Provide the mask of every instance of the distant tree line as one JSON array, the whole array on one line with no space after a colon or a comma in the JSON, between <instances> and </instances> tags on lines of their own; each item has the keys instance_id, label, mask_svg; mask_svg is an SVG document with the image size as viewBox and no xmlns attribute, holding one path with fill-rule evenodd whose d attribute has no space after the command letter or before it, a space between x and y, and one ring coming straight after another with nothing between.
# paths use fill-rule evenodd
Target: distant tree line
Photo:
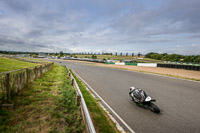
<instances>
[{"instance_id":1,"label":"distant tree line","mask_svg":"<svg viewBox=\"0 0 200 133\"><path fill-rule=\"evenodd\" d=\"M45 52L29 52L13 51L0 51L0 54L10 54L12 55L23 54L38 55L39 53L43 53L47 54L51 56L57 56L61 57L64 56L68 56L83 55L109 55L113 56L111 55L119 56L130 56L131 55L133 58L134 54L135 53L132 53L129 55L129 53L125 53L119 52L121 53L114 52L116 53L109 52L111 53L105 52L101 52L103 53L98 52L98 53L89 52L75 53L64 53L63 51L57 52L53 53L55 52L47 52L49 53ZM141 56L143 54L138 53L137 56Z\"/></svg>"},{"instance_id":2,"label":"distant tree line","mask_svg":"<svg viewBox=\"0 0 200 133\"><path fill-rule=\"evenodd\" d=\"M0 51L1 54L9 54L13 55L22 54L33 54L38 55L40 53L38 52L27 52L13 51Z\"/></svg>"},{"instance_id":3,"label":"distant tree line","mask_svg":"<svg viewBox=\"0 0 200 133\"><path fill-rule=\"evenodd\" d=\"M194 63L200 63L200 55L192 55L188 56L190 55L186 56L177 54L169 54L165 53L161 54L152 52L149 53L144 56L147 58L149 58L159 60L168 61L175 62L179 62Z\"/></svg>"}]
</instances>

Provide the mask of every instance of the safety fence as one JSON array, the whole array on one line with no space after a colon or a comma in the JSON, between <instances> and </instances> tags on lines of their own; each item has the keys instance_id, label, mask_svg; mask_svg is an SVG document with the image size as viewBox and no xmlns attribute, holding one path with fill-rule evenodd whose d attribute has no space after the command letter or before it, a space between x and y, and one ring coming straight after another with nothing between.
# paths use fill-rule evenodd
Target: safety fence
<instances>
[{"instance_id":1,"label":"safety fence","mask_svg":"<svg viewBox=\"0 0 200 133\"><path fill-rule=\"evenodd\" d=\"M38 66L21 69L7 72L1 73L0 74L0 102L1 104L5 103L9 103L10 100L12 100L13 96L18 93L18 92L24 88L24 86L31 82L36 78L42 76L42 74L48 71L52 68L54 64L52 63L47 63L49 64L38 65Z\"/></svg>"},{"instance_id":2,"label":"safety fence","mask_svg":"<svg viewBox=\"0 0 200 133\"><path fill-rule=\"evenodd\" d=\"M73 76L71 72L70 72L68 67L65 68L69 71L68 72L69 76L72 82L72 84L76 90L77 95L76 97L77 105L80 105L81 106L81 110L84 122L85 122L86 131L84 132L91 133L96 133L92 120L90 115L86 104L83 96L77 83L76 80Z\"/></svg>"},{"instance_id":3,"label":"safety fence","mask_svg":"<svg viewBox=\"0 0 200 133\"><path fill-rule=\"evenodd\" d=\"M168 64L154 63L120 63L122 62L118 63L108 62L104 64L108 64L123 65L128 65L135 66L150 67L160 67L171 68L180 69L191 70L200 71L200 66L198 65L191 65L177 64Z\"/></svg>"}]
</instances>

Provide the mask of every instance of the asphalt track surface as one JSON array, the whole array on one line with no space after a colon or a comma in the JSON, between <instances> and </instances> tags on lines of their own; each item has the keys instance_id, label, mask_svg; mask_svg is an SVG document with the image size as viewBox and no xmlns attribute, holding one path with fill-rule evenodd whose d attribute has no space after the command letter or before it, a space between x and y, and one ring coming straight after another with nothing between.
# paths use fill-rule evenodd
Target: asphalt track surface
<instances>
[{"instance_id":1,"label":"asphalt track surface","mask_svg":"<svg viewBox=\"0 0 200 133\"><path fill-rule=\"evenodd\" d=\"M66 65L71 68L89 84L116 112L136 133L196 133L200 133L200 82L195 82L191 81L148 74L142 73L109 68L93 66L89 65L86 63L82 63L66 61L62 61L61 65ZM142 88L147 94L151 96L157 100L155 104L161 109L161 114L156 114L150 111L143 108L137 106L133 103L128 95L130 85L138 88Z\"/></svg>"}]
</instances>

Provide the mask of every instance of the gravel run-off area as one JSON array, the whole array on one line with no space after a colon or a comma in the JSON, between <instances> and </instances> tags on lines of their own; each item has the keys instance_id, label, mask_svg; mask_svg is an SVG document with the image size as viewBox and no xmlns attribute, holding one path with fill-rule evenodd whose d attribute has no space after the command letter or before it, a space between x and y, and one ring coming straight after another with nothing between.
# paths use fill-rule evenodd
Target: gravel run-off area
<instances>
[{"instance_id":1,"label":"gravel run-off area","mask_svg":"<svg viewBox=\"0 0 200 133\"><path fill-rule=\"evenodd\" d=\"M158 74L170 76L181 78L191 79L198 80L200 81L200 71L187 70L181 69L166 68L154 67L147 67L135 66L121 65L105 64L98 64L98 66L102 66L116 68L129 69L127 70L140 71L145 72Z\"/></svg>"}]
</instances>

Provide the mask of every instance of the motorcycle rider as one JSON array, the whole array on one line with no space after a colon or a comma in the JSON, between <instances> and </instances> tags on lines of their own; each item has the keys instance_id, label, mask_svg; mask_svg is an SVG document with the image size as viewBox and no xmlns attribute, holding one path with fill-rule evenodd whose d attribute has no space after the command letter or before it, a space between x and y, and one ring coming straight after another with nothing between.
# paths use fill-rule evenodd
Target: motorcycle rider
<instances>
[{"instance_id":1,"label":"motorcycle rider","mask_svg":"<svg viewBox=\"0 0 200 133\"><path fill-rule=\"evenodd\" d=\"M144 102L146 97L147 97L146 93L142 90L138 88L132 87L130 87L130 91L129 94L132 98L133 101L137 103L143 103Z\"/></svg>"}]
</instances>

